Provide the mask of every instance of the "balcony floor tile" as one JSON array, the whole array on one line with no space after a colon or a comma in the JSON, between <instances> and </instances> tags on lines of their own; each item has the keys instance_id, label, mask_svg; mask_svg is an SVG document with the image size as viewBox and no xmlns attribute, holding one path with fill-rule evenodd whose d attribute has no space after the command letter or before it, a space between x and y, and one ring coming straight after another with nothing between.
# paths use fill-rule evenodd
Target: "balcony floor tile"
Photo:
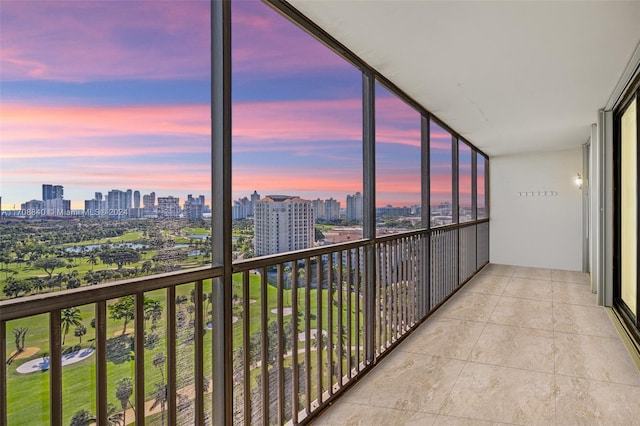
<instances>
[{"instance_id":1,"label":"balcony floor tile","mask_svg":"<svg viewBox=\"0 0 640 426\"><path fill-rule=\"evenodd\" d=\"M487 324L471 353L469 360L474 362L518 368L550 373L554 373L554 336L552 331L508 326L496 324Z\"/></svg>"},{"instance_id":2,"label":"balcony floor tile","mask_svg":"<svg viewBox=\"0 0 640 426\"><path fill-rule=\"evenodd\" d=\"M468 292L461 291L456 294L439 309L439 314L444 317L470 321L486 322L489 318L500 297L499 296Z\"/></svg>"},{"instance_id":3,"label":"balcony floor tile","mask_svg":"<svg viewBox=\"0 0 640 426\"><path fill-rule=\"evenodd\" d=\"M471 425L485 426L505 424L562 425L584 424L621 425L640 424L640 374L603 308L597 306L586 276L580 272L544 270L489 264L327 411L314 424L374 424Z\"/></svg>"},{"instance_id":4,"label":"balcony floor tile","mask_svg":"<svg viewBox=\"0 0 640 426\"><path fill-rule=\"evenodd\" d=\"M344 397L345 402L382 407L418 411L437 414L447 395L464 365L464 361L450 359L395 350L384 359L376 368L376 374L367 375L358 385Z\"/></svg>"},{"instance_id":5,"label":"balcony floor tile","mask_svg":"<svg viewBox=\"0 0 640 426\"><path fill-rule=\"evenodd\" d=\"M339 425L386 426L396 424L400 424L408 426L425 426L432 425L437 417L437 415L403 409L397 409L367 405L358 404L347 402L342 402L335 407L329 410L327 414L322 417L322 424L327 425Z\"/></svg>"},{"instance_id":6,"label":"balcony floor tile","mask_svg":"<svg viewBox=\"0 0 640 426\"><path fill-rule=\"evenodd\" d=\"M450 318L441 317L434 321L429 321L417 330L403 342L402 351L419 353L428 355L445 357L454 359L467 360L472 350L484 328L484 323L466 321Z\"/></svg>"},{"instance_id":7,"label":"balcony floor tile","mask_svg":"<svg viewBox=\"0 0 640 426\"><path fill-rule=\"evenodd\" d=\"M518 298L502 296L496 306L489 320L490 323L547 330L553 331L553 310L551 301L543 301L531 299Z\"/></svg>"},{"instance_id":8,"label":"balcony floor tile","mask_svg":"<svg viewBox=\"0 0 640 426\"><path fill-rule=\"evenodd\" d=\"M502 295L511 278L506 276L484 274L486 275L479 275L471 279L461 290L464 291L495 295Z\"/></svg>"},{"instance_id":9,"label":"balcony floor tile","mask_svg":"<svg viewBox=\"0 0 640 426\"><path fill-rule=\"evenodd\" d=\"M465 366L443 406L441 414L451 415L488 421L503 422L515 424L549 424L555 422L555 386L553 374L468 362Z\"/></svg>"}]
</instances>

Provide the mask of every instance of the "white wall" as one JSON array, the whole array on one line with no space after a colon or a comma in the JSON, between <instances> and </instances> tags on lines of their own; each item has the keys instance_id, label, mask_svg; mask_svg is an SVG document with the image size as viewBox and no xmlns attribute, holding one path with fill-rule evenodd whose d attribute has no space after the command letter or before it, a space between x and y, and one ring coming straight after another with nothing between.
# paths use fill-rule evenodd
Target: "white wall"
<instances>
[{"instance_id":1,"label":"white wall","mask_svg":"<svg viewBox=\"0 0 640 426\"><path fill-rule=\"evenodd\" d=\"M560 151L491 157L490 164L490 205L491 209L490 238L490 259L492 263L570 270L582 270L582 203L581 192L575 185L574 180L577 173L582 173L582 153L581 148L568 151ZM537 192L540 191L554 191L558 194L554 196L520 196L518 192Z\"/></svg>"}]
</instances>

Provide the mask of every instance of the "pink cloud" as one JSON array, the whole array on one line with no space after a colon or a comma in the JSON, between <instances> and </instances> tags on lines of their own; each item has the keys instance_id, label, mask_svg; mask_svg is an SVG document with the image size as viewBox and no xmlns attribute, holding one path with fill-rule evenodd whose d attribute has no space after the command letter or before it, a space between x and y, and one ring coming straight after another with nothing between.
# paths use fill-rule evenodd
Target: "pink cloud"
<instances>
[{"instance_id":1,"label":"pink cloud","mask_svg":"<svg viewBox=\"0 0 640 426\"><path fill-rule=\"evenodd\" d=\"M118 79L207 78L209 74L210 30L209 2L200 1L134 1L123 3L103 1L22 1L2 0L0 43L3 47L0 67L4 81L15 80L40 79L64 81L80 81Z\"/></svg>"},{"instance_id":2,"label":"pink cloud","mask_svg":"<svg viewBox=\"0 0 640 426\"><path fill-rule=\"evenodd\" d=\"M113 107L89 107L24 105L5 102L2 106L2 118L1 127L3 142L2 154L4 159L17 158L114 156L119 157L137 155L153 152L155 154L177 152L210 152L209 143L172 144L143 142L136 138L148 136L161 136L188 137L200 140L211 135L209 105ZM102 143L106 139L110 140L108 144Z\"/></svg>"}]
</instances>

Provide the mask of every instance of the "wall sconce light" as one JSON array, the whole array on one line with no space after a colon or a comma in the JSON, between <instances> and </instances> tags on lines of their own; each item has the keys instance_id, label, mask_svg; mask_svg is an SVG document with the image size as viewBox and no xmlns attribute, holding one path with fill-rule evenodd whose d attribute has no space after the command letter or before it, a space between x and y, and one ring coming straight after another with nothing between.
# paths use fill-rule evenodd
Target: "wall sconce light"
<instances>
[{"instance_id":1,"label":"wall sconce light","mask_svg":"<svg viewBox=\"0 0 640 426\"><path fill-rule=\"evenodd\" d=\"M583 180L580 174L578 173L575 178L574 182L576 186L578 189L582 189L583 181Z\"/></svg>"}]
</instances>

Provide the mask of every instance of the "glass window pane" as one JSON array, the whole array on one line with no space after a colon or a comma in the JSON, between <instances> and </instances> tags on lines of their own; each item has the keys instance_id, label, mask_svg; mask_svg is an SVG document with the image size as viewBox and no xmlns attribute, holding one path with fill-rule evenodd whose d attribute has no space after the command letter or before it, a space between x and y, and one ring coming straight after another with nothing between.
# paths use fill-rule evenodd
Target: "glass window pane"
<instances>
[{"instance_id":1,"label":"glass window pane","mask_svg":"<svg viewBox=\"0 0 640 426\"><path fill-rule=\"evenodd\" d=\"M362 219L362 73L324 45L263 3L256 1L243 1L232 4L233 128L233 212L236 243L234 248L235 258L245 258L302 249L323 243L353 240L354 234L333 229L345 222L360 224ZM362 230L356 232L355 239L361 237Z\"/></svg>"},{"instance_id":2,"label":"glass window pane","mask_svg":"<svg viewBox=\"0 0 640 426\"><path fill-rule=\"evenodd\" d=\"M637 103L635 99L625 112L621 120L621 176L622 180L621 193L621 298L631 311L636 315L637 273L637 179L637 130L636 113Z\"/></svg>"},{"instance_id":3,"label":"glass window pane","mask_svg":"<svg viewBox=\"0 0 640 426\"><path fill-rule=\"evenodd\" d=\"M472 150L469 145L459 140L458 147L458 194L459 216L459 221L460 223L473 220L472 207Z\"/></svg>"},{"instance_id":4,"label":"glass window pane","mask_svg":"<svg viewBox=\"0 0 640 426\"><path fill-rule=\"evenodd\" d=\"M431 226L440 226L452 223L452 198L452 135L432 120L430 124L430 182Z\"/></svg>"},{"instance_id":5,"label":"glass window pane","mask_svg":"<svg viewBox=\"0 0 640 426\"><path fill-rule=\"evenodd\" d=\"M0 26L3 39L12 49L3 49L1 70L2 88L2 157L2 216L16 216L1 232L11 236L5 248L9 268L32 287L28 293L41 293L209 264L211 251L204 246L211 233L209 208L211 194L210 69L210 6L206 1L127 2L125 12L111 1L49 1L3 2ZM0 289L7 282L1 274Z\"/></svg>"},{"instance_id":6,"label":"glass window pane","mask_svg":"<svg viewBox=\"0 0 640 426\"><path fill-rule=\"evenodd\" d=\"M375 90L376 96L375 114L376 132L376 225L378 234L392 233L421 227L421 117L418 112L381 85L376 84Z\"/></svg>"},{"instance_id":7,"label":"glass window pane","mask_svg":"<svg viewBox=\"0 0 640 426\"><path fill-rule=\"evenodd\" d=\"M486 199L486 192L485 188L486 182L486 160L484 156L478 153L477 154L477 211L477 218L480 219L487 218Z\"/></svg>"}]
</instances>

